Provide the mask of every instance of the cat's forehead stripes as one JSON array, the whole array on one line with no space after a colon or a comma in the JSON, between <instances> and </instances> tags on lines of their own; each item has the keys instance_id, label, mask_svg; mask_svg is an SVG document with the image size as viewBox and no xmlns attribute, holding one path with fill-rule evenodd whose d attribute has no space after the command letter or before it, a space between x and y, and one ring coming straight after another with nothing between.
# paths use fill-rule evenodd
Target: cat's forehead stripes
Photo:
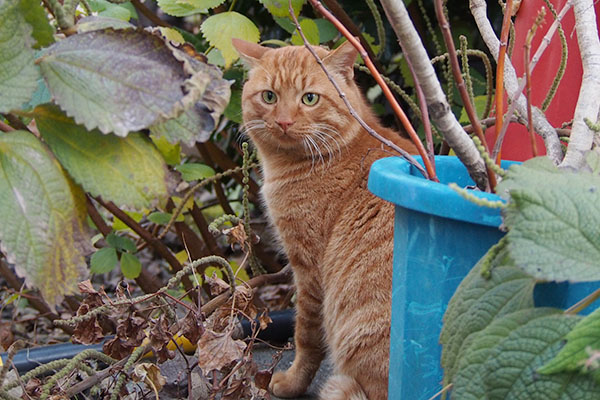
<instances>
[{"instance_id":1,"label":"cat's forehead stripes","mask_svg":"<svg viewBox=\"0 0 600 400\"><path fill-rule=\"evenodd\" d=\"M294 88L301 90L317 85L318 80L325 76L311 53L305 47L293 47L291 46L268 52L261 59L261 70L271 72L264 74L263 78L268 85L277 90L288 88ZM324 57L328 53L323 49L319 48L315 48L320 57Z\"/></svg>"}]
</instances>

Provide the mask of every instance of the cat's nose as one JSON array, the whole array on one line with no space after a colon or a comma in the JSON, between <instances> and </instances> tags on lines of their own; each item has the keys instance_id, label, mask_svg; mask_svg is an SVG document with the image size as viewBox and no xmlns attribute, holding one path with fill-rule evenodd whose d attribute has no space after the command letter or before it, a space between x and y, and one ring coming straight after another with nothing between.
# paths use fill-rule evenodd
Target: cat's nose
<instances>
[{"instance_id":1,"label":"cat's nose","mask_svg":"<svg viewBox=\"0 0 600 400\"><path fill-rule=\"evenodd\" d=\"M284 133L287 132L288 129L294 122L290 120L283 120L281 121L277 120L276 122L282 129Z\"/></svg>"}]
</instances>

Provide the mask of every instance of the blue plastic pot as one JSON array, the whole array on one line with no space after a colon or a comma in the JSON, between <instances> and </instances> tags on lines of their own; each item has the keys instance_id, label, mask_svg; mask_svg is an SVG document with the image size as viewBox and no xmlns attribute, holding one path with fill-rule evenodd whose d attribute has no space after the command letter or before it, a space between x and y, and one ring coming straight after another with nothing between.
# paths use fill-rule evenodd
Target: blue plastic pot
<instances>
[{"instance_id":1,"label":"blue plastic pot","mask_svg":"<svg viewBox=\"0 0 600 400\"><path fill-rule=\"evenodd\" d=\"M460 187L474 185L465 168L455 156L437 156L435 163L440 183L425 180L420 173L405 160L398 158L385 158L374 163L370 173L368 187L376 195L395 204L394 253L389 389L389 399L427 400L441 389L443 373L440 363L441 348L439 341L443 315L449 301L457 287L464 277L493 244L497 243L504 234L498 228L501 222L500 210L479 206L464 199L446 184L454 181ZM536 286L535 299L537 305L554 306L564 308L573 304L598 287L598 283L574 284L549 284ZM499 201L499 196L489 193L473 192L477 196ZM502 166L506 168L513 162L504 162Z\"/></svg>"}]
</instances>

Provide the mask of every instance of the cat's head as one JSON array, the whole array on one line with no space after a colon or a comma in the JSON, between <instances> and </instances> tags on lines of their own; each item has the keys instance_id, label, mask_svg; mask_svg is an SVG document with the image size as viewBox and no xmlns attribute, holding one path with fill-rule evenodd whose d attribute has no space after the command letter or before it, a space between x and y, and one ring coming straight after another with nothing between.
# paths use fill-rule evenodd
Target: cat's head
<instances>
[{"instance_id":1,"label":"cat's head","mask_svg":"<svg viewBox=\"0 0 600 400\"><path fill-rule=\"evenodd\" d=\"M355 124L350 116L347 108L333 85L308 49L303 46L291 46L273 49L234 38L233 43L243 59L250 67L249 77L244 86L242 98L244 123L244 129L259 147L297 151L308 156L316 157L337 152L356 134ZM350 43L346 42L335 50L329 51L321 47L313 47L350 102L360 114L364 105L361 95L353 80L353 66L357 53Z\"/></svg>"}]
</instances>

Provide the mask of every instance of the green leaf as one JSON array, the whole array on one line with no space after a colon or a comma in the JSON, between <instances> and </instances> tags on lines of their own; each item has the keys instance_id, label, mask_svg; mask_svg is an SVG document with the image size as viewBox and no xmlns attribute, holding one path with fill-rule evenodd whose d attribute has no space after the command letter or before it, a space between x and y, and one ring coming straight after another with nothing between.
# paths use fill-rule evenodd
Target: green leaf
<instances>
[{"instance_id":1,"label":"green leaf","mask_svg":"<svg viewBox=\"0 0 600 400\"><path fill-rule=\"evenodd\" d=\"M92 11L98 12L98 15L104 17L118 19L124 21L129 21L133 17L135 17L128 8L123 5L117 4L113 4L106 0L90 0L89 3Z\"/></svg>"},{"instance_id":2,"label":"green leaf","mask_svg":"<svg viewBox=\"0 0 600 400\"><path fill-rule=\"evenodd\" d=\"M317 45L320 43L319 36L319 30L316 23L311 19L305 19L300 20L300 26L307 40L310 44ZM297 31L292 35L291 40L292 44L299 46L303 45L304 43L301 37Z\"/></svg>"},{"instance_id":3,"label":"green leaf","mask_svg":"<svg viewBox=\"0 0 600 400\"><path fill-rule=\"evenodd\" d=\"M168 213L160 212L154 212L150 214L147 216L148 220L156 224L161 225L167 225L172 217L172 214ZM184 218L182 214L181 214L176 218L176 222L180 222L184 221Z\"/></svg>"},{"instance_id":4,"label":"green leaf","mask_svg":"<svg viewBox=\"0 0 600 400\"><path fill-rule=\"evenodd\" d=\"M317 26L319 33L320 43L325 43L330 41L336 38L339 34L339 32L332 23L327 20L323 18L319 18L313 20Z\"/></svg>"},{"instance_id":5,"label":"green leaf","mask_svg":"<svg viewBox=\"0 0 600 400\"><path fill-rule=\"evenodd\" d=\"M261 4L263 4L274 17L287 17L290 15L289 10L289 5L287 0L259 0ZM298 16L302 7L306 1L304 0L292 0L292 5L295 15Z\"/></svg>"},{"instance_id":6,"label":"green leaf","mask_svg":"<svg viewBox=\"0 0 600 400\"><path fill-rule=\"evenodd\" d=\"M32 28L25 20L19 8L19 3L15 1L5 1L0 4L0 112L6 112L20 108L22 104L30 100L32 95L37 87L37 80L39 76L38 70L34 63L34 52L31 47L34 41L31 36Z\"/></svg>"},{"instance_id":7,"label":"green leaf","mask_svg":"<svg viewBox=\"0 0 600 400\"><path fill-rule=\"evenodd\" d=\"M587 281L600 280L600 176L586 173L577 173L559 170L546 158L532 159L521 165L514 165L510 167L504 180L498 188L498 193L509 191L510 201L506 210L504 221L509 230L507 235L509 252L517 265L538 279L562 281Z\"/></svg>"},{"instance_id":8,"label":"green leaf","mask_svg":"<svg viewBox=\"0 0 600 400\"><path fill-rule=\"evenodd\" d=\"M201 31L210 44L220 50L225 60L225 67L228 68L233 62L239 58L237 51L234 49L231 39L238 38L254 43L258 43L260 36L259 30L253 22L243 15L233 11L229 11L210 16L201 24Z\"/></svg>"},{"instance_id":9,"label":"green leaf","mask_svg":"<svg viewBox=\"0 0 600 400\"><path fill-rule=\"evenodd\" d=\"M167 169L159 153L143 134L137 133L130 134L127 138L119 138L112 135L104 135L97 130L89 132L65 115L54 105L37 106L34 113L39 131L56 156L74 179L78 183L89 193L114 202L118 205L139 208L149 207L154 200L167 195Z\"/></svg>"},{"instance_id":10,"label":"green leaf","mask_svg":"<svg viewBox=\"0 0 600 400\"><path fill-rule=\"evenodd\" d=\"M135 255L128 253L122 253L120 262L121 266L121 270L125 278L131 279L135 279L140 275L142 268L141 262L139 260Z\"/></svg>"},{"instance_id":11,"label":"green leaf","mask_svg":"<svg viewBox=\"0 0 600 400\"><path fill-rule=\"evenodd\" d=\"M486 390L486 399L493 400L509 400L518 399L539 400L588 399L600 398L600 387L589 377L572 373L563 373L551 375L543 375L536 373L537 369L555 356L563 345L564 337L582 317L560 314L537 318L515 329L493 349L493 352L484 364L483 380Z\"/></svg>"},{"instance_id":12,"label":"green leaf","mask_svg":"<svg viewBox=\"0 0 600 400\"><path fill-rule=\"evenodd\" d=\"M137 250L135 243L129 238L124 236L120 236L114 233L110 233L106 238L107 243L112 247L120 251L126 251L134 254Z\"/></svg>"},{"instance_id":13,"label":"green leaf","mask_svg":"<svg viewBox=\"0 0 600 400\"><path fill-rule=\"evenodd\" d=\"M176 166L175 165L175 169L181 173L182 177L185 181L191 181L204 179L215 175L214 169L206 165L197 163L188 163Z\"/></svg>"},{"instance_id":14,"label":"green leaf","mask_svg":"<svg viewBox=\"0 0 600 400\"><path fill-rule=\"evenodd\" d=\"M158 0L157 3L161 10L166 14L178 17L184 17L200 13L207 13L207 7L198 7L190 2L178 0Z\"/></svg>"},{"instance_id":15,"label":"green leaf","mask_svg":"<svg viewBox=\"0 0 600 400\"><path fill-rule=\"evenodd\" d=\"M54 28L49 24L47 13L38 0L20 0L19 4L21 13L26 21L33 29L32 35L37 43L33 46L36 48L46 47L54 42Z\"/></svg>"},{"instance_id":16,"label":"green leaf","mask_svg":"<svg viewBox=\"0 0 600 400\"><path fill-rule=\"evenodd\" d=\"M552 314L558 314L562 310L546 308L528 308L511 313L495 319L483 330L472 335L465 341L456 373L452 380L452 398L464 400L475 400L486 399L485 384L483 380L484 370L483 366L494 352L494 348L502 341L506 339L512 331L532 320Z\"/></svg>"},{"instance_id":17,"label":"green leaf","mask_svg":"<svg viewBox=\"0 0 600 400\"><path fill-rule=\"evenodd\" d=\"M183 103L188 101L183 89L189 76L161 38L148 32L139 30L119 30L105 29L70 36L50 46L38 60L42 73L55 100L68 115L74 117L76 122L84 125L89 130L97 128L104 133L113 132L119 136L126 136L128 132L143 129L168 117L179 115Z\"/></svg>"},{"instance_id":18,"label":"green leaf","mask_svg":"<svg viewBox=\"0 0 600 400\"><path fill-rule=\"evenodd\" d=\"M119 19L102 16L88 16L78 20L78 21L75 27L78 33L81 33L98 30L103 30L108 28L119 29L131 29L135 28L135 26L126 21Z\"/></svg>"},{"instance_id":19,"label":"green leaf","mask_svg":"<svg viewBox=\"0 0 600 400\"><path fill-rule=\"evenodd\" d=\"M586 362L590 357L589 350L600 350L600 309L598 309L580 321L566 336L567 343L553 359L537 371L543 374L551 374L564 371L576 371L589 372L590 368L586 366Z\"/></svg>"},{"instance_id":20,"label":"green leaf","mask_svg":"<svg viewBox=\"0 0 600 400\"><path fill-rule=\"evenodd\" d=\"M65 295L77 293L77 283L86 278L87 267L84 256L91 252L91 248L85 222L86 210L86 203L84 194L79 187L75 186L44 145L32 134L22 131L0 134L0 247L10 263L15 263L17 274L25 278L26 285L38 288L47 302L52 306L58 304Z\"/></svg>"},{"instance_id":21,"label":"green leaf","mask_svg":"<svg viewBox=\"0 0 600 400\"><path fill-rule=\"evenodd\" d=\"M273 18L275 21L279 26L290 34L291 34L295 33L296 27L293 21L286 15L285 17L281 17L273 16Z\"/></svg>"},{"instance_id":22,"label":"green leaf","mask_svg":"<svg viewBox=\"0 0 600 400\"><path fill-rule=\"evenodd\" d=\"M464 279L459 286L449 303L443 319L444 323L440 337L440 342L443 346L441 362L446 374L445 381L449 382L454 375L464 341L471 335L484 329L495 318L521 309L533 307L533 290L535 283L533 279L512 264L502 253L494 261L491 279L486 279L481 276L481 267L487 255L483 257Z\"/></svg>"},{"instance_id":23,"label":"green leaf","mask_svg":"<svg viewBox=\"0 0 600 400\"><path fill-rule=\"evenodd\" d=\"M112 247L104 247L95 252L92 256L90 262L90 270L92 273L99 274L107 273L113 270L118 263L118 259L116 249Z\"/></svg>"}]
</instances>

